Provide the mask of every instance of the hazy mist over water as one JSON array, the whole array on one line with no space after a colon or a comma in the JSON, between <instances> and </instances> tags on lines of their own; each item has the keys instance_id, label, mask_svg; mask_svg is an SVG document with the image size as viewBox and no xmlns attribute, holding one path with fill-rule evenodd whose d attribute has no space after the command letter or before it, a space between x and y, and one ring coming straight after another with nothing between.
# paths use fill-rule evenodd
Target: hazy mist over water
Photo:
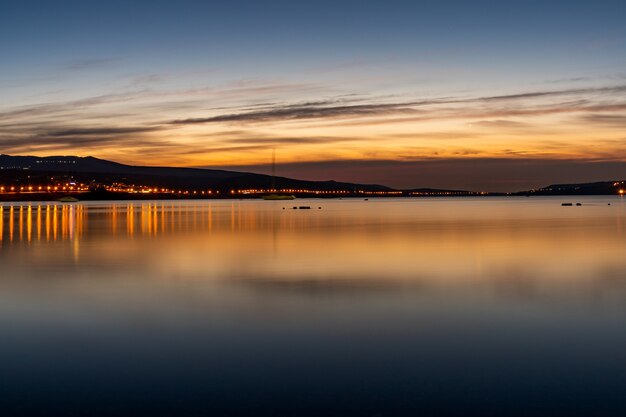
<instances>
[{"instance_id":1,"label":"hazy mist over water","mask_svg":"<svg viewBox=\"0 0 626 417\"><path fill-rule=\"evenodd\" d=\"M626 201L617 197L548 197L544 198L483 198L259 201L245 200L4 204L0 210L0 406L14 415L132 415L243 415L364 416L467 415L468 410L488 415L626 415ZM582 202L582 207L560 207L563 201ZM312 210L291 210L306 204Z\"/></svg>"}]
</instances>

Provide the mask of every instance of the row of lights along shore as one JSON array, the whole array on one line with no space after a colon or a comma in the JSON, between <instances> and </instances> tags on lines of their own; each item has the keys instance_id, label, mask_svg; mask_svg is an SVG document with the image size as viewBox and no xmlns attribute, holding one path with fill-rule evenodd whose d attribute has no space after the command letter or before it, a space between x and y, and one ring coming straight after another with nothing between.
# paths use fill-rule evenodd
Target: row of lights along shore
<instances>
[{"instance_id":1,"label":"row of lights along shore","mask_svg":"<svg viewBox=\"0 0 626 417\"><path fill-rule=\"evenodd\" d=\"M321 195L352 195L357 194L373 196L400 196L404 195L417 196L436 196L473 195L477 196L490 194L486 192L456 191L449 191L409 192L392 190L386 191L342 190L320 190L298 189L230 189L230 195L261 195L269 193L278 193ZM159 194L192 195L220 195L219 190L187 190L152 187L135 185L114 184L109 186L101 186L104 190L111 192L135 194L148 194L152 193ZM71 192L87 192L92 189L85 184L68 183L64 184L16 186L6 186L0 185L0 193L48 193ZM625 188L618 188L617 194L623 196L626 192ZM613 184L615 186L624 185L618 182Z\"/></svg>"},{"instance_id":2,"label":"row of lights along shore","mask_svg":"<svg viewBox=\"0 0 626 417\"><path fill-rule=\"evenodd\" d=\"M403 191L390 191L338 190L319 190L297 189L233 189L229 191L231 195L248 195L272 193L276 192L285 193L293 193L323 195L338 195L357 194L380 195L402 195ZM53 185L6 186L0 186L0 193L47 193L70 192L85 192L90 191L90 187L84 184L66 184L64 185L57 184ZM133 186L114 185L101 187L106 191L136 194L141 193L146 194L150 193L196 195L217 195L221 192L217 190L178 190L174 189L142 186Z\"/></svg>"}]
</instances>

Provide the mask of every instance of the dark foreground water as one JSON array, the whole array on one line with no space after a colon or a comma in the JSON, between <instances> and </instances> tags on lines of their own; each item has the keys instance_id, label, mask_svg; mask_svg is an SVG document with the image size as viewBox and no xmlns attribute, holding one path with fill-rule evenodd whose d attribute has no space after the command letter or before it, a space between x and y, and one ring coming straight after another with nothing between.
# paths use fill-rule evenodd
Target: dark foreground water
<instances>
[{"instance_id":1,"label":"dark foreground water","mask_svg":"<svg viewBox=\"0 0 626 417\"><path fill-rule=\"evenodd\" d=\"M437 416L441 415L626 416L626 203L618 198L591 198L530 198L337 200L174 202L3 205L0 215L0 415L57 416L240 416ZM562 201L582 201L583 207L560 207ZM290 210L293 205L310 205L313 210Z\"/></svg>"}]
</instances>

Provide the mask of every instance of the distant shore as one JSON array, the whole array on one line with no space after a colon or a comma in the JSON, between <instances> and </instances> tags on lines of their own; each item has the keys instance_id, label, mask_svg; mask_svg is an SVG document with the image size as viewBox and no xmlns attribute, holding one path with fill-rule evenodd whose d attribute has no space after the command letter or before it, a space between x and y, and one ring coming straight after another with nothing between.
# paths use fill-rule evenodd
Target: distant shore
<instances>
[{"instance_id":1,"label":"distant shore","mask_svg":"<svg viewBox=\"0 0 626 417\"><path fill-rule=\"evenodd\" d=\"M152 193L148 194L140 193L105 192L83 192L79 193L12 193L0 194L0 202L55 202L64 197L73 197L80 201L121 201L125 200L136 201L161 200L166 201L176 200L180 201L189 200L260 200L263 196L254 194L235 194L225 193L221 195L206 195L159 193ZM465 195L452 195L442 194L416 195L409 192L393 196L365 195L361 193L354 193L337 195L295 194L298 198L338 199L342 198L357 199L375 199L404 198L409 199L432 198L503 197L513 197L576 196L620 196L613 193L575 194L556 193L552 194L542 193L533 194L523 193L489 193Z\"/></svg>"},{"instance_id":2,"label":"distant shore","mask_svg":"<svg viewBox=\"0 0 626 417\"><path fill-rule=\"evenodd\" d=\"M188 200L261 200L263 196L245 194L235 195L229 194L208 196L206 195L185 195L150 193L152 194L130 193L109 193L105 194L99 193L48 194L26 193L24 194L10 194L0 195L0 202L53 202L65 197L73 197L81 201L116 201L127 200L136 201L159 200L169 201L174 200L182 201ZM489 195L473 195L451 196L441 195L419 196L404 195L386 196L374 196L359 194L334 195L330 196L311 194L306 195L296 195L297 198L340 199L340 198L361 199L413 198L442 197L486 197ZM492 194L488 196L503 196L506 194Z\"/></svg>"}]
</instances>

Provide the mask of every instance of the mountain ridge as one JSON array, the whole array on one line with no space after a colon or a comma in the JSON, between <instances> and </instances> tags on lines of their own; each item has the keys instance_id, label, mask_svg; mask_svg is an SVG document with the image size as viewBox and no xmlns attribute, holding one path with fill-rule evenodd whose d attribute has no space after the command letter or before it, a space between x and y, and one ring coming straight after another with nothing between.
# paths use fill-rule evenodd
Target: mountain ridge
<instances>
[{"instance_id":1,"label":"mountain ridge","mask_svg":"<svg viewBox=\"0 0 626 417\"><path fill-rule=\"evenodd\" d=\"M57 155L44 157L34 156L13 156L0 153L0 180L20 183L27 177L29 181L57 176L70 176L86 183L93 182L109 183L116 182L123 182L163 187L173 187L186 189L209 188L226 191L237 189L270 189L273 181L271 175L248 172L189 167L173 167L129 165L90 156ZM586 183L575 183L569 184L559 183L536 189L504 193L468 191L464 190L421 187L401 190L377 184L362 184L332 180L320 181L303 180L278 176L274 178L276 189L288 189L318 191L346 190L351 193L368 192L400 192L408 196L449 195L538 195L609 195L624 194L626 187L626 180L597 181ZM26 176L23 171L29 171Z\"/></svg>"},{"instance_id":2,"label":"mountain ridge","mask_svg":"<svg viewBox=\"0 0 626 417\"><path fill-rule=\"evenodd\" d=\"M32 172L52 174L71 174L84 179L90 175L94 176L93 180L113 180L122 178L135 181L151 181L154 185L174 187L188 186L192 188L203 187L209 187L221 189L238 188L270 188L272 183L272 176L258 173L199 168L148 166L140 166L128 165L89 156L85 157L73 156L49 156L45 157L31 156L15 156L0 154L0 172L26 170ZM277 188L289 188L315 190L351 189L355 190L360 189L367 191L391 191L391 187L375 184L361 184L331 180L325 181L310 181L277 176L275 182Z\"/></svg>"}]
</instances>

